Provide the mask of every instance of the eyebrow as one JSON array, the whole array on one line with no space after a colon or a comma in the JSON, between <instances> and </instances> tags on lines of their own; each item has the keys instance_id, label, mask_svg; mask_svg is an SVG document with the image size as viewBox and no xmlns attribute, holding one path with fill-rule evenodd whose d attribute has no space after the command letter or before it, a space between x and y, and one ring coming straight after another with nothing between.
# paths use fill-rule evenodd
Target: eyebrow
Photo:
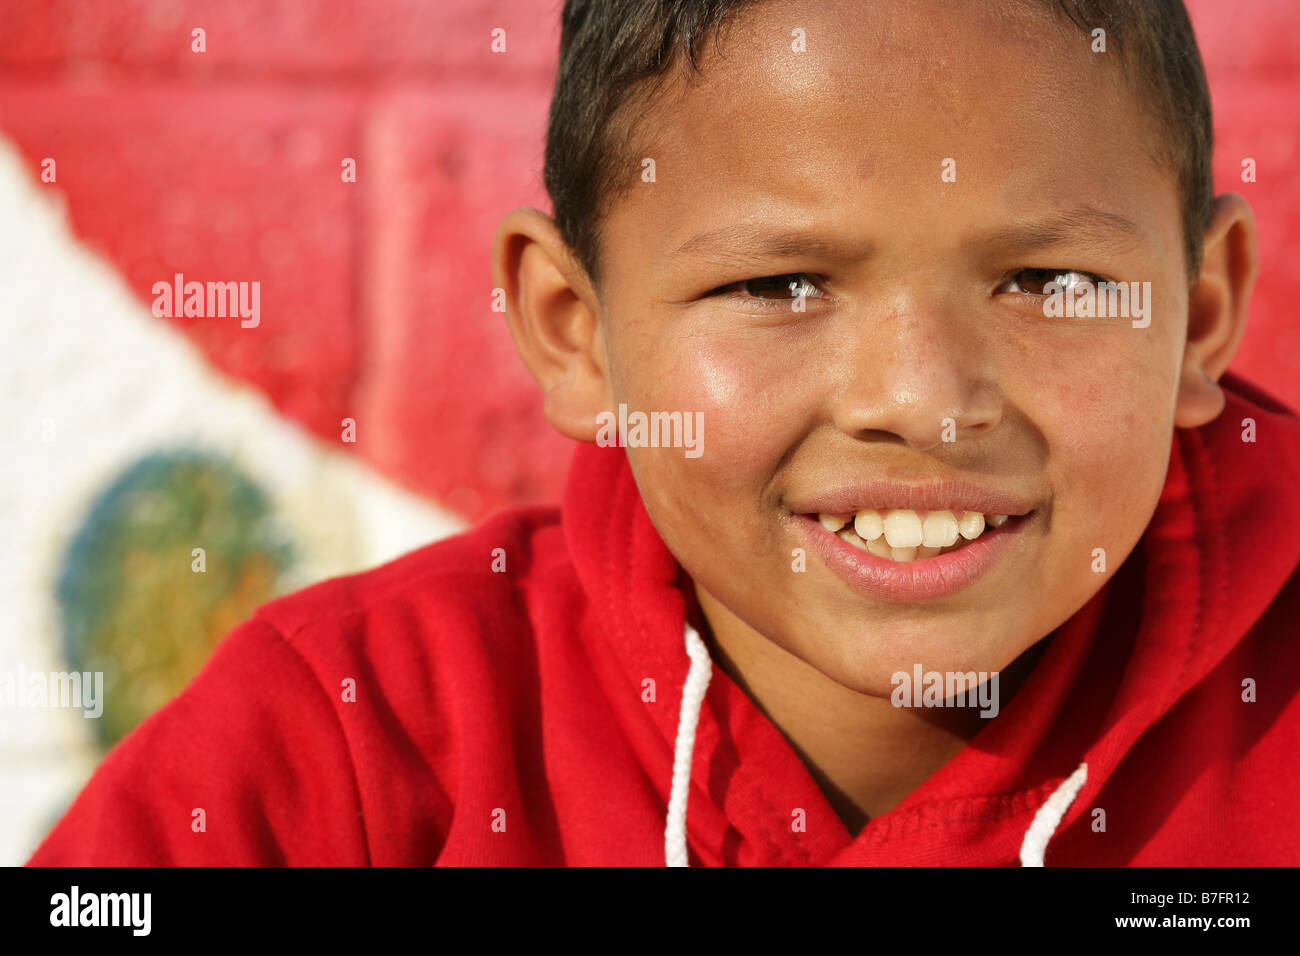
<instances>
[{"instance_id":1,"label":"eyebrow","mask_svg":"<svg viewBox=\"0 0 1300 956\"><path fill-rule=\"evenodd\" d=\"M973 244L985 248L1025 250L1047 249L1072 242L1095 246L1118 244L1126 247L1143 236L1143 231L1135 222L1121 215L1084 204L1065 212L1027 223L998 229L976 239ZM820 236L789 232L770 232L755 224L738 223L700 233L690 238L670 254L675 257L696 253L709 255L714 259L739 263L760 259L793 257L803 255L845 256L845 248L838 243Z\"/></svg>"},{"instance_id":2,"label":"eyebrow","mask_svg":"<svg viewBox=\"0 0 1300 956\"><path fill-rule=\"evenodd\" d=\"M839 243L820 236L788 232L766 232L760 224L738 223L697 234L678 247L671 255L677 257L695 253L707 254L716 259L727 261L745 262L757 259L784 258L802 255L843 255L843 248Z\"/></svg>"},{"instance_id":3,"label":"eyebrow","mask_svg":"<svg viewBox=\"0 0 1300 956\"><path fill-rule=\"evenodd\" d=\"M978 244L987 247L1022 250L1046 249L1073 242L1097 246L1113 244L1130 245L1144 235L1143 230L1133 221L1121 215L1084 204L1068 211L1028 223L996 230L980 239Z\"/></svg>"}]
</instances>

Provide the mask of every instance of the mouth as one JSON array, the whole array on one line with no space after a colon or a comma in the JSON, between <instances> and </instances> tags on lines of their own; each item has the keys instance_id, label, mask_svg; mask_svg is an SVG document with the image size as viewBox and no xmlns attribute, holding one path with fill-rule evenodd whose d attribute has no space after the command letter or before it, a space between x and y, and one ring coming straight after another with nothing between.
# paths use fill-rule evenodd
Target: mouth
<instances>
[{"instance_id":1,"label":"mouth","mask_svg":"<svg viewBox=\"0 0 1300 956\"><path fill-rule=\"evenodd\" d=\"M858 591L886 601L918 602L949 596L971 586L1023 545L1038 513L1030 509L1018 514L989 513L953 508L937 510L901 508L867 508L856 511L796 513L796 528L814 553Z\"/></svg>"}]
</instances>

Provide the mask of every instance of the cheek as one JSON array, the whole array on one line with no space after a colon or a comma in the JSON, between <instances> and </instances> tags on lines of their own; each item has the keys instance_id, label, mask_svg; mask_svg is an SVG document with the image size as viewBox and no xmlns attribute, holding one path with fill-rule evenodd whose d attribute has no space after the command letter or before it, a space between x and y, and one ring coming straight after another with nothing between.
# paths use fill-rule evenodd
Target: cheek
<instances>
[{"instance_id":1,"label":"cheek","mask_svg":"<svg viewBox=\"0 0 1300 956\"><path fill-rule=\"evenodd\" d=\"M746 336L717 335L680 337L678 345L661 341L653 353L659 357L649 365L653 373L643 376L638 387L627 389L629 407L701 413L704 437L701 456L690 463L691 473L714 487L713 495L726 494L739 487L749 487L751 500L755 479L765 480L798 437L801 398L796 391L793 362L776 362L770 352L744 340Z\"/></svg>"},{"instance_id":2,"label":"cheek","mask_svg":"<svg viewBox=\"0 0 1300 956\"><path fill-rule=\"evenodd\" d=\"M1039 351L1021 379L1021 397L1032 423L1042 436L1050 487L1055 491L1051 514L1053 532L1072 560L1090 559L1092 548L1101 547L1118 559L1128 555L1150 517L1163 486L1172 436L1172 402L1174 375L1162 341L1134 342L1127 330L1092 339L1087 349Z\"/></svg>"},{"instance_id":3,"label":"cheek","mask_svg":"<svg viewBox=\"0 0 1300 956\"><path fill-rule=\"evenodd\" d=\"M803 417L798 410L804 398L792 388L798 379L790 362L776 363L767 349L755 348L743 333L731 336L679 336L643 353L648 371L614 397L632 409L701 413L702 437L700 457L687 459L679 449L627 448L628 457L653 522L670 547L693 573L699 574L721 551L731 554L729 560L744 560L767 548L776 530L763 512L767 490L787 451L798 444Z\"/></svg>"}]
</instances>

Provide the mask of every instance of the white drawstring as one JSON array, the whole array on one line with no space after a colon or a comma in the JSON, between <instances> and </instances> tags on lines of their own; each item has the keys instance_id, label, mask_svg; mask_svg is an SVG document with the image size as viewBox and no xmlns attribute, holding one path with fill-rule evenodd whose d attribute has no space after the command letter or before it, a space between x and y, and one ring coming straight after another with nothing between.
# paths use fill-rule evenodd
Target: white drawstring
<instances>
[{"instance_id":1,"label":"white drawstring","mask_svg":"<svg viewBox=\"0 0 1300 956\"><path fill-rule=\"evenodd\" d=\"M666 864L670 866L689 866L686 837L686 814L691 774L694 745L700 712L712 675L712 663L705 645L697 631L687 622L685 629L685 645L691 664L683 689L665 834Z\"/></svg>"},{"instance_id":2,"label":"white drawstring","mask_svg":"<svg viewBox=\"0 0 1300 956\"><path fill-rule=\"evenodd\" d=\"M1024 838L1020 854L1021 865L1025 867L1042 867L1048 843L1064 815L1085 783L1087 776L1087 763L1082 763L1061 785L1038 810Z\"/></svg>"},{"instance_id":3,"label":"white drawstring","mask_svg":"<svg viewBox=\"0 0 1300 956\"><path fill-rule=\"evenodd\" d=\"M686 839L686 814L696 733L700 713L712 675L712 663L705 644L696 630L687 622L684 632L685 645L690 661L690 668L683 689L665 834L666 866L689 866ZM1025 835L1020 852L1021 865L1042 867L1047 846L1068 809L1086 782L1087 766L1083 762L1039 809Z\"/></svg>"}]
</instances>

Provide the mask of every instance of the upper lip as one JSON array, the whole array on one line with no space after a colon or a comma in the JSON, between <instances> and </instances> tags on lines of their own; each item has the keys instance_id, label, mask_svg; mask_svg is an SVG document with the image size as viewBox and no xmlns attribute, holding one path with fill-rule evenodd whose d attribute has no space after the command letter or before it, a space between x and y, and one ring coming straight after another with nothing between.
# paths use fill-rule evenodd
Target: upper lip
<instances>
[{"instance_id":1,"label":"upper lip","mask_svg":"<svg viewBox=\"0 0 1300 956\"><path fill-rule=\"evenodd\" d=\"M796 502L790 509L796 513L845 515L868 509L885 510L893 509L970 511L985 514L1016 516L1028 513L1035 506L1028 498L1017 493L991 488L968 480L948 479L920 484L883 478L830 488Z\"/></svg>"}]
</instances>

